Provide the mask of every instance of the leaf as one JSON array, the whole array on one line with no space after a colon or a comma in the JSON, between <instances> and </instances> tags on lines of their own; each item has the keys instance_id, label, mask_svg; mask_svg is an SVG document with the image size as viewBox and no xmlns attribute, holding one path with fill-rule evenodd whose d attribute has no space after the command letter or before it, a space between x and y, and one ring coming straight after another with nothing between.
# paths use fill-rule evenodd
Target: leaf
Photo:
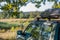
<instances>
[{"instance_id":1,"label":"leaf","mask_svg":"<svg viewBox=\"0 0 60 40\"><path fill-rule=\"evenodd\" d=\"M41 5L35 5L35 7L39 8Z\"/></svg>"},{"instance_id":2,"label":"leaf","mask_svg":"<svg viewBox=\"0 0 60 40\"><path fill-rule=\"evenodd\" d=\"M9 10L10 9L12 8L12 4L7 4Z\"/></svg>"},{"instance_id":3,"label":"leaf","mask_svg":"<svg viewBox=\"0 0 60 40\"><path fill-rule=\"evenodd\" d=\"M60 8L60 3L58 4L55 3L52 7L55 8Z\"/></svg>"}]
</instances>

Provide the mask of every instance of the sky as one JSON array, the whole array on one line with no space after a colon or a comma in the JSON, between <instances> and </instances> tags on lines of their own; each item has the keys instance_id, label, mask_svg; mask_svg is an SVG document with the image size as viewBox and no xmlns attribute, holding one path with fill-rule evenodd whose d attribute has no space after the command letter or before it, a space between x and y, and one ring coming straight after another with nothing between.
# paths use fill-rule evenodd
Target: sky
<instances>
[{"instance_id":1,"label":"sky","mask_svg":"<svg viewBox=\"0 0 60 40\"><path fill-rule=\"evenodd\" d=\"M51 9L54 2L46 2L46 4L45 5L41 3L41 7L40 8L36 8L35 5L36 4L34 4L30 2L31 3L26 4L28 5L26 6L21 7L20 11L26 12L29 11L27 12L32 11L44 11L48 9Z\"/></svg>"},{"instance_id":2,"label":"sky","mask_svg":"<svg viewBox=\"0 0 60 40\"><path fill-rule=\"evenodd\" d=\"M0 6L4 6L4 4L8 4L6 2L2 2L1 1ZM1 12L2 12L1 8L0 11Z\"/></svg>"},{"instance_id":3,"label":"sky","mask_svg":"<svg viewBox=\"0 0 60 40\"><path fill-rule=\"evenodd\" d=\"M40 8L36 8L35 6L36 4L31 3L31 2L26 5L27 6L23 6L18 10L21 11L25 12L36 11L44 11L48 9L51 9L53 4L55 3L53 2L49 2L47 0L45 5L41 3L41 7ZM6 3L3 2L1 3L2 7L3 5L8 3L4 2ZM0 9L0 11L1 11L1 10ZM59 1L60 1L60 0L59 0Z\"/></svg>"}]
</instances>

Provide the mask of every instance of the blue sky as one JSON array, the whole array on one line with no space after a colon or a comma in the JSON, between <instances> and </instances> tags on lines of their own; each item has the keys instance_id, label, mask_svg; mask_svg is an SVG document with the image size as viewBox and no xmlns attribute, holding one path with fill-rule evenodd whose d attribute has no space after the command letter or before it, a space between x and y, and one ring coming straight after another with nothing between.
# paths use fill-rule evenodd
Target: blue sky
<instances>
[{"instance_id":1,"label":"blue sky","mask_svg":"<svg viewBox=\"0 0 60 40\"><path fill-rule=\"evenodd\" d=\"M29 3L25 6L21 7L19 11L27 12L32 11L44 11L48 9L51 9L53 4L55 3L53 2L48 2L47 0L45 5L44 6L41 2L41 7L40 8L36 8L35 5L37 5L30 2L31 3ZM5 4L6 4L6 2L4 3L3 1L1 4L3 6ZM0 9L0 11L1 11L1 10ZM60 1L60 0L59 0L59 1Z\"/></svg>"}]
</instances>

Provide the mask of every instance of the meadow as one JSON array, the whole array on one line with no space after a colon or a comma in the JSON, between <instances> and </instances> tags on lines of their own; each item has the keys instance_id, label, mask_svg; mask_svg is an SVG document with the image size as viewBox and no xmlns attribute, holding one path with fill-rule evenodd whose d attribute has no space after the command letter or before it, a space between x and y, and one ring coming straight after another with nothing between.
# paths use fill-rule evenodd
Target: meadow
<instances>
[{"instance_id":1,"label":"meadow","mask_svg":"<svg viewBox=\"0 0 60 40\"><path fill-rule=\"evenodd\" d=\"M0 40L16 40L16 34L17 36L16 32L17 34L17 30L21 30L24 31L27 27L29 24L33 19L1 19L0 22ZM23 23L23 28L22 26Z\"/></svg>"}]
</instances>

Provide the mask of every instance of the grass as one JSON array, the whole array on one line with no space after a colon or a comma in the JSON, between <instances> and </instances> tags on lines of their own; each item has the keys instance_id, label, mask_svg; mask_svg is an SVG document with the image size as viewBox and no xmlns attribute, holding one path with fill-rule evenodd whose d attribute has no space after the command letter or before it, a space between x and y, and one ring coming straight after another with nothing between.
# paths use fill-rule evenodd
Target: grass
<instances>
[{"instance_id":1,"label":"grass","mask_svg":"<svg viewBox=\"0 0 60 40\"><path fill-rule=\"evenodd\" d=\"M3 33L0 33L0 38L5 39L16 39L16 32L7 32Z\"/></svg>"},{"instance_id":2,"label":"grass","mask_svg":"<svg viewBox=\"0 0 60 40\"><path fill-rule=\"evenodd\" d=\"M0 27L2 27L3 29L7 27L11 27L10 29L8 29L6 32L0 32L0 40L2 39L4 39L4 40L15 40L16 39L16 32L17 30L21 30L21 27L19 27L20 23L23 23L24 25L24 31L25 29L29 24L31 22L31 19L21 20L20 19L19 20L11 20L10 21L8 19L7 20L5 19L5 21L4 20L2 21L2 20L0 20ZM11 29L12 27L15 27L15 28ZM11 30L13 30L12 32ZM18 27L19 27L19 28ZM1 30L0 30L1 31Z\"/></svg>"},{"instance_id":3,"label":"grass","mask_svg":"<svg viewBox=\"0 0 60 40\"><path fill-rule=\"evenodd\" d=\"M31 33L31 32L33 28L31 27L30 26L28 30L26 30L26 32Z\"/></svg>"}]
</instances>

